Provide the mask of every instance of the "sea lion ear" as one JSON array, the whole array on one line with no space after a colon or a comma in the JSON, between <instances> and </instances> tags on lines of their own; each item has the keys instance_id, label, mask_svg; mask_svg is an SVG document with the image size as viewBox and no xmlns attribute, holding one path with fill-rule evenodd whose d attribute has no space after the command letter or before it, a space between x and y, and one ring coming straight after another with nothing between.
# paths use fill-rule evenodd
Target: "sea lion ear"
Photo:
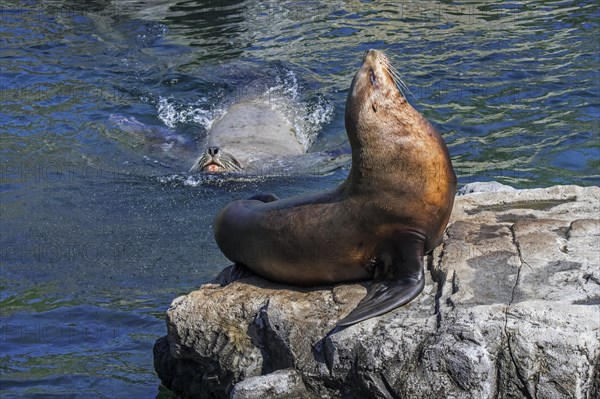
<instances>
[{"instance_id":1,"label":"sea lion ear","mask_svg":"<svg viewBox=\"0 0 600 399\"><path fill-rule=\"evenodd\" d=\"M373 101L371 105L372 111L376 113L377 113L378 107L379 109L379 104L375 101Z\"/></svg>"}]
</instances>

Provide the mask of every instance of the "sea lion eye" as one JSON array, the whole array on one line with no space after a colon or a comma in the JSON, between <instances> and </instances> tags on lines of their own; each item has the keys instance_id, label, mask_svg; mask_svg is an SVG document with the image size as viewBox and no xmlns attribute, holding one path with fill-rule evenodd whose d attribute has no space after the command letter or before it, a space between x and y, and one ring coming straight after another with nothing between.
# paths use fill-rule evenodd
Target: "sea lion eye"
<instances>
[{"instance_id":1,"label":"sea lion eye","mask_svg":"<svg viewBox=\"0 0 600 399\"><path fill-rule=\"evenodd\" d=\"M369 72L370 76L370 79L372 84L375 85L376 81L376 78L373 70L371 68Z\"/></svg>"}]
</instances>

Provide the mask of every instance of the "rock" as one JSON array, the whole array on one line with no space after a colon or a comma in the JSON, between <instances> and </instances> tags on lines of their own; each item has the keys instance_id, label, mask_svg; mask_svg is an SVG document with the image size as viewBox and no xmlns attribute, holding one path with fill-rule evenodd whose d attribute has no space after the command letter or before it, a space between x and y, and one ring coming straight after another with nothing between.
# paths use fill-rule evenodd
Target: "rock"
<instances>
[{"instance_id":1,"label":"rock","mask_svg":"<svg viewBox=\"0 0 600 399\"><path fill-rule=\"evenodd\" d=\"M231 399L262 399L267 398L290 399L317 399L307 391L302 381L302 377L299 372L293 369L287 369L274 372L263 376L253 377L242 381L235 385L230 396Z\"/></svg>"},{"instance_id":2,"label":"rock","mask_svg":"<svg viewBox=\"0 0 600 399\"><path fill-rule=\"evenodd\" d=\"M212 283L174 301L167 313L168 335L155 344L155 367L164 385L186 398L311 398L597 398L600 394L600 187L557 186L552 188L458 196L443 244L427 257L428 270L425 291L407 306L343 329L336 328L336 321L348 314L365 294L368 283L306 289L275 284L254 276L239 275L234 268L228 268Z\"/></svg>"},{"instance_id":3,"label":"rock","mask_svg":"<svg viewBox=\"0 0 600 399\"><path fill-rule=\"evenodd\" d=\"M462 195L477 193L488 192L515 191L513 187L499 183L495 181L490 182L477 182L469 183L464 186L458 190L457 195L461 196Z\"/></svg>"}]
</instances>

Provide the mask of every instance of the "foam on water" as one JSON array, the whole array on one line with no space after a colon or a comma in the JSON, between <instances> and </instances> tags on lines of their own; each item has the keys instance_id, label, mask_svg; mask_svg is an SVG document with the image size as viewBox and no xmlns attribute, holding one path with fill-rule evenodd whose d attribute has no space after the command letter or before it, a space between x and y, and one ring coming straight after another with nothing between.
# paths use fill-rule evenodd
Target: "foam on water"
<instances>
[{"instance_id":1,"label":"foam on water","mask_svg":"<svg viewBox=\"0 0 600 399\"><path fill-rule=\"evenodd\" d=\"M323 96L319 96L315 99L305 100L302 99L300 86L295 74L292 70L286 70L282 76L275 76L275 84L265 90L264 96L269 100L273 107L282 113L294 127L297 139L303 147L305 151L308 151L316 139L323 125L331 121L334 108L332 103L326 100Z\"/></svg>"},{"instance_id":2,"label":"foam on water","mask_svg":"<svg viewBox=\"0 0 600 399\"><path fill-rule=\"evenodd\" d=\"M173 187L197 187L209 185L211 186L222 187L235 183L240 188L240 184L261 182L266 180L269 176L250 175L240 174L224 173L222 174L196 174L184 175L176 174L165 176L161 176L157 178L158 182Z\"/></svg>"}]
</instances>

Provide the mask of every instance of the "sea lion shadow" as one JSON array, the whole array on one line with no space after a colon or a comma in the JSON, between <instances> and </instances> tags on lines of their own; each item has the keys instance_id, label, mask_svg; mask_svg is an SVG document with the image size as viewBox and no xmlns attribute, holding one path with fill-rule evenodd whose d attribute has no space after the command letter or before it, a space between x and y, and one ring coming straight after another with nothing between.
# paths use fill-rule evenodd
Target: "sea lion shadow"
<instances>
[{"instance_id":1,"label":"sea lion shadow","mask_svg":"<svg viewBox=\"0 0 600 399\"><path fill-rule=\"evenodd\" d=\"M261 309L249 326L247 333L260 350L263 356L263 373L269 373L278 370L294 367L296 360L286 339L274 330L264 328L266 304L265 309ZM242 264L234 264L223 269L211 283L225 286L237 282L263 289L292 291L304 293L327 290L332 290L336 287L348 284L360 285L368 290L370 284L370 280L348 283L341 283L329 285L309 286L298 286L279 283L268 280L257 275ZM343 331L352 326L338 326L337 324L312 345L311 350L314 361L325 365L330 371L333 366L335 349L331 337L335 334ZM338 322L346 316L340 316ZM279 330L279 325L275 330Z\"/></svg>"}]
</instances>

